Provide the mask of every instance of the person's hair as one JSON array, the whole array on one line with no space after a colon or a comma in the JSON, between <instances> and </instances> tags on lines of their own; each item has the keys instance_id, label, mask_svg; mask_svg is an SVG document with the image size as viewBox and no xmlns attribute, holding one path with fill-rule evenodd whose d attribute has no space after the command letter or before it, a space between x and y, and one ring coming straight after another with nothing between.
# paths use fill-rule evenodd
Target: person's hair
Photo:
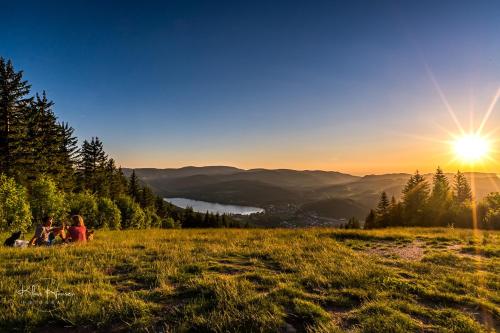
<instances>
[{"instance_id":1,"label":"person's hair","mask_svg":"<svg viewBox=\"0 0 500 333\"><path fill-rule=\"evenodd\" d=\"M53 219L53 217L49 215L45 216L44 216L43 220L43 224L45 225L49 223L49 221Z\"/></svg>"},{"instance_id":2,"label":"person's hair","mask_svg":"<svg viewBox=\"0 0 500 333\"><path fill-rule=\"evenodd\" d=\"M72 218L73 224L71 225L76 226L84 227L84 221L82 217L83 216L77 215L73 215Z\"/></svg>"}]
</instances>

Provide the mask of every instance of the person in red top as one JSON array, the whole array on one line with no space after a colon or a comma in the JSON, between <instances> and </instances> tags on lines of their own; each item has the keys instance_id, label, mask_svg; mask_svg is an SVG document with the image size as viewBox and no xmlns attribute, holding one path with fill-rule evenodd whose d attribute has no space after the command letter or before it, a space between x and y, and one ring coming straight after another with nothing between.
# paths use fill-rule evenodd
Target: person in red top
<instances>
[{"instance_id":1,"label":"person in red top","mask_svg":"<svg viewBox=\"0 0 500 333\"><path fill-rule=\"evenodd\" d=\"M67 238L72 242L86 242L87 238L86 237L86 228L84 224L83 218L79 215L76 215L72 216L72 222L73 222L72 226L68 227L68 233Z\"/></svg>"}]
</instances>

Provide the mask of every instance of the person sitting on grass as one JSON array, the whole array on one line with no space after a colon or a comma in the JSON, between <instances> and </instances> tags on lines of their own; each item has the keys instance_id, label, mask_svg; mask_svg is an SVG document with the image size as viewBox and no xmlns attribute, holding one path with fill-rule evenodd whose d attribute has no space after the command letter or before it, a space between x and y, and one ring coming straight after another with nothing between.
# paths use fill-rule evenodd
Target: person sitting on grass
<instances>
[{"instance_id":1,"label":"person sitting on grass","mask_svg":"<svg viewBox=\"0 0 500 333\"><path fill-rule=\"evenodd\" d=\"M72 226L71 226L67 228L68 232L68 237L69 241L74 242L86 242L87 240L87 230L84 224L83 218L79 215L75 215L73 216L72 217Z\"/></svg>"},{"instance_id":2,"label":"person sitting on grass","mask_svg":"<svg viewBox=\"0 0 500 333\"><path fill-rule=\"evenodd\" d=\"M28 244L30 246L36 245L39 246L45 245L48 246L52 245L55 238L59 235L64 242L66 239L65 226L59 227L52 227L53 218L49 216L44 218L44 222L36 227L34 235Z\"/></svg>"}]
</instances>

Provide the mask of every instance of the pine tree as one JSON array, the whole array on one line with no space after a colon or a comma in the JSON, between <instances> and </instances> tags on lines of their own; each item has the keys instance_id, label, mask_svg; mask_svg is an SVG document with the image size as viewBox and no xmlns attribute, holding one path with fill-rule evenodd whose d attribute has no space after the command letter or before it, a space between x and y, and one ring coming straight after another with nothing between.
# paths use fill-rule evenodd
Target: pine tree
<instances>
[{"instance_id":1,"label":"pine tree","mask_svg":"<svg viewBox=\"0 0 500 333\"><path fill-rule=\"evenodd\" d=\"M455 202L459 204L463 204L472 201L472 193L471 188L464 174L463 174L459 171L458 171L454 179L454 188L455 192L454 195Z\"/></svg>"},{"instance_id":2,"label":"pine tree","mask_svg":"<svg viewBox=\"0 0 500 333\"><path fill-rule=\"evenodd\" d=\"M114 159L110 159L107 164L106 169L106 177L108 178L109 188L109 194L110 198L114 200L120 196L128 193L128 182L126 177L125 177L121 168L116 168L115 164Z\"/></svg>"},{"instance_id":3,"label":"pine tree","mask_svg":"<svg viewBox=\"0 0 500 333\"><path fill-rule=\"evenodd\" d=\"M133 199L137 201L139 200L140 188L138 177L136 175L135 170L133 170L129 180L128 193Z\"/></svg>"},{"instance_id":4,"label":"pine tree","mask_svg":"<svg viewBox=\"0 0 500 333\"><path fill-rule=\"evenodd\" d=\"M152 191L148 186L143 186L141 190L140 191L140 196L139 201L142 208L153 207L155 206L155 196Z\"/></svg>"},{"instance_id":5,"label":"pine tree","mask_svg":"<svg viewBox=\"0 0 500 333\"><path fill-rule=\"evenodd\" d=\"M345 226L346 229L360 229L360 224L359 220L355 217L351 217L348 221L346 225Z\"/></svg>"},{"instance_id":6,"label":"pine tree","mask_svg":"<svg viewBox=\"0 0 500 333\"><path fill-rule=\"evenodd\" d=\"M403 221L402 212L403 214L402 204L396 200L397 199L393 196L392 196L390 205L389 210L389 226L399 226L403 225Z\"/></svg>"},{"instance_id":7,"label":"pine tree","mask_svg":"<svg viewBox=\"0 0 500 333\"><path fill-rule=\"evenodd\" d=\"M389 213L390 203L387 196L386 192L385 191L381 193L381 194L379 202L377 206L376 215L376 226L379 227L385 227L389 226L390 223L389 218Z\"/></svg>"},{"instance_id":8,"label":"pine tree","mask_svg":"<svg viewBox=\"0 0 500 333\"><path fill-rule=\"evenodd\" d=\"M376 228L376 214L374 210L372 208L365 220L364 229L371 229Z\"/></svg>"},{"instance_id":9,"label":"pine tree","mask_svg":"<svg viewBox=\"0 0 500 333\"><path fill-rule=\"evenodd\" d=\"M86 139L81 148L79 164L79 175L81 184L83 189L87 189L94 193L104 194L106 187L105 178L104 180L105 169L108 161L108 157L104 151L102 142L97 137L93 137L89 143Z\"/></svg>"},{"instance_id":10,"label":"pine tree","mask_svg":"<svg viewBox=\"0 0 500 333\"><path fill-rule=\"evenodd\" d=\"M15 176L18 180L22 173L22 163L24 143L23 140L26 130L25 119L27 111L32 99L26 96L29 94L31 86L24 80L22 71L16 72L10 60L8 61L0 57L0 171L8 175Z\"/></svg>"},{"instance_id":11,"label":"pine tree","mask_svg":"<svg viewBox=\"0 0 500 333\"><path fill-rule=\"evenodd\" d=\"M59 159L62 137L60 128L55 115L52 110L54 103L47 99L45 92L43 92L41 97L37 93L35 99L31 101L25 120L26 130L23 147L23 167L25 175L29 178L34 179L40 175L47 174L59 183L58 179L61 171L61 165Z\"/></svg>"},{"instance_id":12,"label":"pine tree","mask_svg":"<svg viewBox=\"0 0 500 333\"><path fill-rule=\"evenodd\" d=\"M451 202L450 186L447 178L443 172L441 168L438 167L433 177L433 186L431 195L429 199L429 217L427 225L438 226L443 226L447 224L448 215Z\"/></svg>"},{"instance_id":13,"label":"pine tree","mask_svg":"<svg viewBox=\"0 0 500 333\"><path fill-rule=\"evenodd\" d=\"M384 190L381 194L379 202L377 206L377 214L382 215L383 215L387 214L390 204L386 193Z\"/></svg>"},{"instance_id":14,"label":"pine tree","mask_svg":"<svg viewBox=\"0 0 500 333\"><path fill-rule=\"evenodd\" d=\"M210 215L208 211L209 210L207 210L204 216L203 227L207 228L208 227L210 226Z\"/></svg>"},{"instance_id":15,"label":"pine tree","mask_svg":"<svg viewBox=\"0 0 500 333\"><path fill-rule=\"evenodd\" d=\"M156 196L155 202L156 212L159 217L163 219L165 219L170 216L169 212L170 213L168 205L162 197L158 196Z\"/></svg>"},{"instance_id":16,"label":"pine tree","mask_svg":"<svg viewBox=\"0 0 500 333\"><path fill-rule=\"evenodd\" d=\"M433 177L433 185L431 197L431 201L442 202L448 200L450 193L450 188L448 180L446 176L440 167L438 167Z\"/></svg>"},{"instance_id":17,"label":"pine tree","mask_svg":"<svg viewBox=\"0 0 500 333\"><path fill-rule=\"evenodd\" d=\"M74 189L75 177L75 169L77 165L79 152L78 141L74 134L74 129L67 123L58 123L59 131L59 149L57 158L57 162L60 168L59 179L61 183L60 186L67 191Z\"/></svg>"},{"instance_id":18,"label":"pine tree","mask_svg":"<svg viewBox=\"0 0 500 333\"><path fill-rule=\"evenodd\" d=\"M397 204L397 200L395 199L394 194L391 198L391 202L390 206L393 207Z\"/></svg>"},{"instance_id":19,"label":"pine tree","mask_svg":"<svg viewBox=\"0 0 500 333\"><path fill-rule=\"evenodd\" d=\"M403 201L405 225L412 226L422 225L425 224L425 215L429 194L429 184L425 180L423 176L421 176L417 170L415 174L411 176L403 190Z\"/></svg>"}]
</instances>

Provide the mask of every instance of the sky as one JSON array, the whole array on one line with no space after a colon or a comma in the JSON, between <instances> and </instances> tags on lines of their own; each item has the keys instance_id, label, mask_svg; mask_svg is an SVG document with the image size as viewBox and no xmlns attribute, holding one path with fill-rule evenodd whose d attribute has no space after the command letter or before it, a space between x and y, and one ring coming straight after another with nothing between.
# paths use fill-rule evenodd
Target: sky
<instances>
[{"instance_id":1,"label":"sky","mask_svg":"<svg viewBox=\"0 0 500 333\"><path fill-rule=\"evenodd\" d=\"M32 92L46 91L59 118L73 126L80 140L97 136L103 141L108 154L124 167L179 167L189 165L229 165L245 168L278 168L334 170L356 174L431 171L438 165L451 172L459 168L500 173L500 157L496 130L500 125L500 104L492 108L482 133L491 137L489 159L472 166L456 161L449 140L459 133L457 122L467 131L477 129L500 87L500 3L496 1L225 1L1 1L2 15L0 22L0 56L10 59L32 85Z\"/></svg>"}]
</instances>

